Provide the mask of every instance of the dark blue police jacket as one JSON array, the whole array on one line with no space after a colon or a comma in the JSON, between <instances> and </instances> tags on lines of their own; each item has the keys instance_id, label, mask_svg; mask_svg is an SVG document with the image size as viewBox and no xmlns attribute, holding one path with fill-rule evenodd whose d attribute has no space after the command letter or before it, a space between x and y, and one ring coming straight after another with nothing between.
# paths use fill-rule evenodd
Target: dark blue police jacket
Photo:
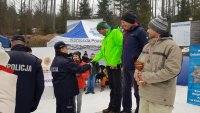
<instances>
[{"instance_id":1,"label":"dark blue police jacket","mask_svg":"<svg viewBox=\"0 0 200 113\"><path fill-rule=\"evenodd\" d=\"M84 64L86 65L80 66L80 65L73 62L72 59L68 58L67 55L68 54L61 53L57 53L53 61L51 66L51 70L53 78L53 81L54 91L56 99L66 99L70 97L72 97L78 94L79 93L78 84L76 76L76 73L82 73L91 68L92 67L88 64Z\"/></svg>"},{"instance_id":2,"label":"dark blue police jacket","mask_svg":"<svg viewBox=\"0 0 200 113\"><path fill-rule=\"evenodd\" d=\"M23 45L17 45L11 48L11 51L8 52L9 56L10 54L10 59L8 64L7 67L11 68L14 70L14 74L18 75L17 86L16 100L16 104L15 113L28 113L32 112L37 109L40 99L44 89L44 78L42 69L41 65L38 61L38 59L34 56L25 52L25 46Z\"/></svg>"},{"instance_id":3,"label":"dark blue police jacket","mask_svg":"<svg viewBox=\"0 0 200 113\"><path fill-rule=\"evenodd\" d=\"M147 33L143 27L139 26L135 27L134 27L130 30L125 32L124 35L123 43L122 60L123 68L133 70L135 69L134 63L137 59L142 51L143 47L147 44L148 40L147 37Z\"/></svg>"}]
</instances>

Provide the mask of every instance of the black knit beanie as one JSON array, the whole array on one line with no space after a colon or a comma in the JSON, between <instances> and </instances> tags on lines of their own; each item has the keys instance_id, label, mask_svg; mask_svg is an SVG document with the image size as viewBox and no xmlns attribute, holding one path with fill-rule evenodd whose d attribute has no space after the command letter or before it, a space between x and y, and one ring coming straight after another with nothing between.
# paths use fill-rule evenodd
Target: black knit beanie
<instances>
[{"instance_id":1,"label":"black knit beanie","mask_svg":"<svg viewBox=\"0 0 200 113\"><path fill-rule=\"evenodd\" d=\"M135 13L133 12L135 11L130 11L132 10L126 12L122 15L121 20L122 20L132 24L136 23L135 22L137 17Z\"/></svg>"}]
</instances>

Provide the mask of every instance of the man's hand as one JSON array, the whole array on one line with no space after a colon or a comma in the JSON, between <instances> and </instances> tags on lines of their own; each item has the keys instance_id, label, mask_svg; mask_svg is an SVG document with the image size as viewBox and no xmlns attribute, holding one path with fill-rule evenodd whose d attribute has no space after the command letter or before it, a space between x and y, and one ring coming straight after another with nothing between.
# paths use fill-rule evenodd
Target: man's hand
<instances>
[{"instance_id":1,"label":"man's hand","mask_svg":"<svg viewBox=\"0 0 200 113\"><path fill-rule=\"evenodd\" d=\"M117 67L115 66L110 66L110 69L117 69Z\"/></svg>"},{"instance_id":2,"label":"man's hand","mask_svg":"<svg viewBox=\"0 0 200 113\"><path fill-rule=\"evenodd\" d=\"M135 77L134 77L137 83L137 85L139 85L140 86L145 84L145 83L142 78L141 72L139 70L137 74Z\"/></svg>"}]
</instances>

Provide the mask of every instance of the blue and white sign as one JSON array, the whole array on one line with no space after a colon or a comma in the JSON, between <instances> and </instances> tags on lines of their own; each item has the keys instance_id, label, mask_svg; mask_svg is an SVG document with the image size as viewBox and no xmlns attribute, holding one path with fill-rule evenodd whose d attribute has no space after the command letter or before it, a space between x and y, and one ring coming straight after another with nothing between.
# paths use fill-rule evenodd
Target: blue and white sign
<instances>
[{"instance_id":1,"label":"blue and white sign","mask_svg":"<svg viewBox=\"0 0 200 113\"><path fill-rule=\"evenodd\" d=\"M190 46L190 63L189 70L188 85L188 95L187 102L191 104L198 105L200 106L200 46L198 45L192 45L194 46Z\"/></svg>"}]
</instances>

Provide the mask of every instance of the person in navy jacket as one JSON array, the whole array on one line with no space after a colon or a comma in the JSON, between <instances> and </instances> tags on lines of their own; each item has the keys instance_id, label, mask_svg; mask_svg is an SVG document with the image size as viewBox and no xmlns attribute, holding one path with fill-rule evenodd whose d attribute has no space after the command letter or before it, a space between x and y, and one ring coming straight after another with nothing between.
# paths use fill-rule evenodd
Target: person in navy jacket
<instances>
[{"instance_id":1,"label":"person in navy jacket","mask_svg":"<svg viewBox=\"0 0 200 113\"><path fill-rule=\"evenodd\" d=\"M137 107L136 108L135 113L138 113L139 103L138 85L133 76L134 76L134 74L135 68L134 63L137 59L142 51L143 48L146 44L148 42L147 37L148 36L147 33L144 28L139 25L140 24L136 22L136 16L134 12L132 11L128 11L122 15L121 22L121 26L124 30L123 50L122 55L123 73L123 83L122 81L123 86L122 97L123 97L122 101L123 111L120 113L133 113L131 112L132 108L132 99L131 88L133 85L134 89L134 93L136 100Z\"/></svg>"},{"instance_id":2,"label":"person in navy jacket","mask_svg":"<svg viewBox=\"0 0 200 113\"><path fill-rule=\"evenodd\" d=\"M7 67L12 69L14 70L14 74L18 75L17 86L16 100L16 104L15 113L28 113L32 112L36 110L40 100L42 94L44 89L44 78L42 69L41 65L38 61L38 59L34 56L25 52L26 50L25 43L25 39L24 37L20 35L17 35L13 37L11 41L11 51L8 52L10 59L8 63Z\"/></svg>"},{"instance_id":3,"label":"person in navy jacket","mask_svg":"<svg viewBox=\"0 0 200 113\"><path fill-rule=\"evenodd\" d=\"M53 82L54 92L56 100L56 113L75 113L75 110L74 105L75 105L74 101L74 97L79 94L78 83L76 77L76 73L82 73L90 69L91 68L90 64L86 64L82 66L73 62L73 61L68 55L68 51L67 46L64 42L60 41L54 45L55 53L55 57L53 61L51 66L51 70L53 78Z\"/></svg>"}]
</instances>

